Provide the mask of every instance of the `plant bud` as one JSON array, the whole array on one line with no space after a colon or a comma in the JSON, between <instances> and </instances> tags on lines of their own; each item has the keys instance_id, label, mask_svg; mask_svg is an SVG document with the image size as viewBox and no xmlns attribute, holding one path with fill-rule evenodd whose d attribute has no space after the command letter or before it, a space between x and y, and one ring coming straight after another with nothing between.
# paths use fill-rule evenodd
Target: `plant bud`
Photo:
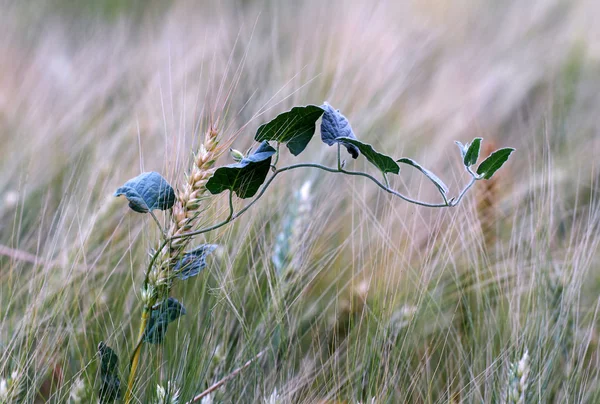
<instances>
[{"instance_id":1,"label":"plant bud","mask_svg":"<svg viewBox=\"0 0 600 404\"><path fill-rule=\"evenodd\" d=\"M244 155L239 151L235 149L231 148L230 147L230 152L232 157L234 161L239 162L244 158Z\"/></svg>"}]
</instances>

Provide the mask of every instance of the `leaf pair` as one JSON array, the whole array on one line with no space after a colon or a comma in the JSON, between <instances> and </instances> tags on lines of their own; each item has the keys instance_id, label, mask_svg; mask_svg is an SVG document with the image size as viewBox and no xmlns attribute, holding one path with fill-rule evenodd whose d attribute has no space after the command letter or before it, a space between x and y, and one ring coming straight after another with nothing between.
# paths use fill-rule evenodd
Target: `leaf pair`
<instances>
[{"instance_id":1,"label":"leaf pair","mask_svg":"<svg viewBox=\"0 0 600 404\"><path fill-rule=\"evenodd\" d=\"M310 105L302 107L295 107L290 110L279 115L271 121L259 127L255 137L255 141L275 141L286 144L291 153L295 156L299 155L306 147L314 135L316 128L316 122L322 115L321 130L321 138L324 143L331 146L339 143L344 146L355 160L361 153L374 165L381 171L385 173L390 172L398 174L399 168L392 158L376 151L372 146L357 139L346 117L326 102L321 106Z\"/></svg>"},{"instance_id":2,"label":"leaf pair","mask_svg":"<svg viewBox=\"0 0 600 404\"><path fill-rule=\"evenodd\" d=\"M105 404L112 403L121 396L120 381L118 373L118 357L111 348L107 346L104 342L100 342L98 346L98 352L100 359L100 387L98 392L100 404Z\"/></svg>"},{"instance_id":3,"label":"leaf pair","mask_svg":"<svg viewBox=\"0 0 600 404\"><path fill-rule=\"evenodd\" d=\"M515 150L514 148L503 148L495 151L488 156L477 168L476 172L482 179L490 179L508 160L510 156ZM465 166L470 167L476 164L479 157L482 138L475 138L472 142L465 145L457 141L455 142L458 146Z\"/></svg>"},{"instance_id":4,"label":"leaf pair","mask_svg":"<svg viewBox=\"0 0 600 404\"><path fill-rule=\"evenodd\" d=\"M182 315L186 314L186 309L177 299L170 297L161 303L157 309L153 310L148 321L148 323L143 336L143 341L152 344L159 344L163 342L166 334L169 323L173 322Z\"/></svg>"}]
</instances>

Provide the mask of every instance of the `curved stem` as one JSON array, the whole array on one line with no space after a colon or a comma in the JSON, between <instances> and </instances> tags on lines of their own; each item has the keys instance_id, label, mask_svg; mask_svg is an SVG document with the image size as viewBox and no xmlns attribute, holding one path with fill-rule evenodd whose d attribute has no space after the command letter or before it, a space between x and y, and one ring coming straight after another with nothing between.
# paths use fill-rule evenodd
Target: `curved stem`
<instances>
[{"instance_id":1,"label":"curved stem","mask_svg":"<svg viewBox=\"0 0 600 404\"><path fill-rule=\"evenodd\" d=\"M149 212L152 217L160 230L163 237L165 240L167 237L167 235L165 230L160 223L158 219L152 210L149 211Z\"/></svg>"},{"instance_id":2,"label":"curved stem","mask_svg":"<svg viewBox=\"0 0 600 404\"><path fill-rule=\"evenodd\" d=\"M184 237L189 237L205 233L219 228L227 224L239 216L239 212L234 216L233 199L233 193L230 189L229 194L229 213L227 218L223 221L219 223L209 227L195 231L191 232L185 233L171 237L170 240L178 239ZM274 174L272 177L276 176ZM260 196L256 198L257 200ZM262 193L258 195L262 195Z\"/></svg>"},{"instance_id":3,"label":"curved stem","mask_svg":"<svg viewBox=\"0 0 600 404\"><path fill-rule=\"evenodd\" d=\"M385 172L382 172L383 180L384 178L385 186L388 188L390 188L389 181Z\"/></svg>"},{"instance_id":4,"label":"curved stem","mask_svg":"<svg viewBox=\"0 0 600 404\"><path fill-rule=\"evenodd\" d=\"M233 200L233 191L231 190L229 190L228 200L229 204L229 213L227 218L226 221L230 221L234 213Z\"/></svg>"},{"instance_id":5,"label":"curved stem","mask_svg":"<svg viewBox=\"0 0 600 404\"><path fill-rule=\"evenodd\" d=\"M183 237L189 237L205 233L221 227L238 218L261 198L276 176L284 172L299 168L315 168L333 173L340 173L355 176L361 176L369 179L382 189L387 192L401 199L410 203L422 206L435 208L448 207L453 207L457 203L450 203L445 197L443 203L430 203L417 200L409 197L401 193L390 188L369 174L362 172L349 171L342 168L332 168L316 163L301 163L276 169L266 182L262 186L261 190L254 199L238 212L234 214L230 210L230 216L223 221L215 225L202 229L186 233L172 237L171 240ZM459 197L460 199L472 185L470 182L465 189L463 189ZM341 167L341 162L338 162Z\"/></svg>"},{"instance_id":6,"label":"curved stem","mask_svg":"<svg viewBox=\"0 0 600 404\"><path fill-rule=\"evenodd\" d=\"M145 289L148 283L148 278L151 270L157 258L160 253L173 238L169 239L170 238L165 238L162 243L153 255L149 264L146 270L143 286Z\"/></svg>"},{"instance_id":7,"label":"curved stem","mask_svg":"<svg viewBox=\"0 0 600 404\"><path fill-rule=\"evenodd\" d=\"M277 142L277 146L276 151L275 158L272 164L272 165L274 168L277 164L279 160L280 154L280 142Z\"/></svg>"},{"instance_id":8,"label":"curved stem","mask_svg":"<svg viewBox=\"0 0 600 404\"><path fill-rule=\"evenodd\" d=\"M456 199L451 201L449 205L450 206L456 206L461 200L466 193L472 186L476 181L477 179L474 177L472 177L470 181L467 185L461 192Z\"/></svg>"}]
</instances>

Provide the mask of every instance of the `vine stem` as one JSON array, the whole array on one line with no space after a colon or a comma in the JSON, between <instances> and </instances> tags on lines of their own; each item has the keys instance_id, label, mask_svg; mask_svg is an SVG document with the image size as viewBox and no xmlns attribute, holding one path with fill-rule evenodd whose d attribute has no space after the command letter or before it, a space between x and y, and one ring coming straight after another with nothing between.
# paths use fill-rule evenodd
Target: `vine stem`
<instances>
[{"instance_id":1,"label":"vine stem","mask_svg":"<svg viewBox=\"0 0 600 404\"><path fill-rule=\"evenodd\" d=\"M151 216L157 225L160 230L163 237L165 239L168 237L166 232L165 230L156 216L152 210L149 211L149 212Z\"/></svg>"},{"instance_id":2,"label":"vine stem","mask_svg":"<svg viewBox=\"0 0 600 404\"><path fill-rule=\"evenodd\" d=\"M235 370L231 373L212 385L207 389L201 393L197 395L191 400L185 404L191 404L195 402L200 401L201 399L219 388L237 375L266 353L266 349L257 354L255 357L249 360L243 365Z\"/></svg>"},{"instance_id":3,"label":"vine stem","mask_svg":"<svg viewBox=\"0 0 600 404\"><path fill-rule=\"evenodd\" d=\"M339 168L333 168L316 163L301 163L276 169L262 187L261 190L255 198L237 213L231 215L224 221L212 226L202 229L174 236L170 240L186 237L190 237L211 231L223 226L236 219L244 213L261 198L274 179L280 174L284 172L299 168L314 168L333 173L338 173L355 176L361 176L370 180L383 190L407 202L418 205L432 208L455 207L458 203L478 178L469 171L472 177L471 180L456 199L447 200L444 197L444 202L440 203L431 203L417 200L409 197L389 187L371 175L363 172L353 171L349 171L341 168L341 162Z\"/></svg>"}]
</instances>

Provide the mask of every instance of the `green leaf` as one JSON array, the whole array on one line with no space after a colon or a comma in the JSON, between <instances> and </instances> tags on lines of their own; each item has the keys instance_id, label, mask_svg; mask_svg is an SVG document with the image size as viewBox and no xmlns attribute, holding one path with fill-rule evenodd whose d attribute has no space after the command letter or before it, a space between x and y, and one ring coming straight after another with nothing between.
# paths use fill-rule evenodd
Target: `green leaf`
<instances>
[{"instance_id":1,"label":"green leaf","mask_svg":"<svg viewBox=\"0 0 600 404\"><path fill-rule=\"evenodd\" d=\"M495 151L482 162L477 169L477 174L481 175L485 179L490 179L499 168L507 161L511 154L516 149L512 148L504 148Z\"/></svg>"},{"instance_id":2,"label":"green leaf","mask_svg":"<svg viewBox=\"0 0 600 404\"><path fill-rule=\"evenodd\" d=\"M168 325L182 315L187 314L184 306L173 297L169 297L168 299L163 301L157 309L153 310L150 317L142 341L153 344L158 344L162 343L166 334Z\"/></svg>"},{"instance_id":3,"label":"green leaf","mask_svg":"<svg viewBox=\"0 0 600 404\"><path fill-rule=\"evenodd\" d=\"M264 140L255 152L238 163L233 164L218 168L213 175L207 182L206 187L212 194L218 194L226 190L230 190L236 193L239 198L249 198L255 195L258 190L265 180L270 168L272 155L277 151Z\"/></svg>"},{"instance_id":4,"label":"green leaf","mask_svg":"<svg viewBox=\"0 0 600 404\"><path fill-rule=\"evenodd\" d=\"M260 126L254 138L257 141L271 140L286 144L291 153L295 156L299 155L306 147L312 138L315 132L316 121L320 118L324 111L321 107L313 105L306 105L308 106L295 107L290 110L279 115L274 119L267 123Z\"/></svg>"},{"instance_id":5,"label":"green leaf","mask_svg":"<svg viewBox=\"0 0 600 404\"><path fill-rule=\"evenodd\" d=\"M371 163L384 173L390 172L395 174L399 174L399 165L390 157L377 151L369 144L361 142L360 140L346 137L341 137L336 139L346 144L354 145L367 159Z\"/></svg>"},{"instance_id":6,"label":"green leaf","mask_svg":"<svg viewBox=\"0 0 600 404\"><path fill-rule=\"evenodd\" d=\"M402 163L410 165L422 172L425 176L431 180L433 184L437 187L439 191L445 195L448 191L448 187L443 183L443 181L430 171L421 166L420 164L413 160L409 158L402 158L396 161L399 163Z\"/></svg>"},{"instance_id":7,"label":"green leaf","mask_svg":"<svg viewBox=\"0 0 600 404\"><path fill-rule=\"evenodd\" d=\"M158 172L146 172L128 181L121 187L116 190L114 196L124 195L128 199L130 208L135 211L141 213L145 213L157 209L163 210L170 209L173 205L176 198L174 190L166 180Z\"/></svg>"},{"instance_id":8,"label":"green leaf","mask_svg":"<svg viewBox=\"0 0 600 404\"><path fill-rule=\"evenodd\" d=\"M174 272L179 279L184 280L197 275L202 269L206 267L206 256L213 252L218 246L213 244L203 244L190 251L185 253L183 257L174 267Z\"/></svg>"},{"instance_id":9,"label":"green leaf","mask_svg":"<svg viewBox=\"0 0 600 404\"><path fill-rule=\"evenodd\" d=\"M357 139L346 117L339 112L339 110L334 109L331 105L325 102L321 107L324 111L321 127L321 137L323 142L330 146L339 143L345 146L348 152L354 159L358 158L359 150L356 146L345 141L340 140L340 138L346 138Z\"/></svg>"},{"instance_id":10,"label":"green leaf","mask_svg":"<svg viewBox=\"0 0 600 404\"><path fill-rule=\"evenodd\" d=\"M120 380L118 374L118 357L111 348L107 346L104 342L100 342L98 346L98 352L100 359L100 387L98 393L99 399L101 404L112 403L119 398L121 394L120 385Z\"/></svg>"},{"instance_id":11,"label":"green leaf","mask_svg":"<svg viewBox=\"0 0 600 404\"><path fill-rule=\"evenodd\" d=\"M482 138L475 138L471 143L467 145L467 149L465 154L463 160L465 166L469 167L477 163L479 155L481 142Z\"/></svg>"}]
</instances>

